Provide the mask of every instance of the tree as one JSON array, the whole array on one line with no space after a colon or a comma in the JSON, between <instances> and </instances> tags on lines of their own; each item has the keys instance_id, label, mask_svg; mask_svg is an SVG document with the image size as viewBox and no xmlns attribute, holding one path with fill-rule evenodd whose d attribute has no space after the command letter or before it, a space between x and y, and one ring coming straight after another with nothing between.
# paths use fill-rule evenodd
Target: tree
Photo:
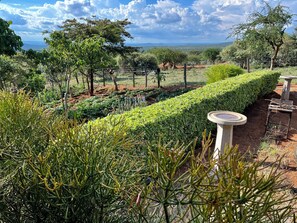
<instances>
[{"instance_id":1,"label":"tree","mask_svg":"<svg viewBox=\"0 0 297 223\"><path fill-rule=\"evenodd\" d=\"M137 69L139 69L139 62L137 58L139 57L140 53L141 52L133 52L124 56L119 56L117 62L117 63L121 69L125 72L132 72L132 75L133 87L135 87L135 76L137 73Z\"/></svg>"},{"instance_id":2,"label":"tree","mask_svg":"<svg viewBox=\"0 0 297 223\"><path fill-rule=\"evenodd\" d=\"M297 64L297 37L295 32L294 34L290 35L289 34L285 35L284 42L284 43L281 49L280 50L277 62L279 65L286 66L296 66Z\"/></svg>"},{"instance_id":3,"label":"tree","mask_svg":"<svg viewBox=\"0 0 297 223\"><path fill-rule=\"evenodd\" d=\"M87 73L88 77L90 81L90 87L89 92L90 96L94 96L94 75L96 71L100 68L106 67L108 66L111 59L103 48L104 43L105 39L96 37L95 36L91 38L87 38L77 43L76 44L76 59L77 57L79 67L85 69Z\"/></svg>"},{"instance_id":4,"label":"tree","mask_svg":"<svg viewBox=\"0 0 297 223\"><path fill-rule=\"evenodd\" d=\"M162 64L163 69L166 69L166 64L168 63L172 63L172 50L168 48L154 48L149 50L148 51L148 52L153 54L157 57L158 61L158 62Z\"/></svg>"},{"instance_id":5,"label":"tree","mask_svg":"<svg viewBox=\"0 0 297 223\"><path fill-rule=\"evenodd\" d=\"M173 68L177 68L174 66L177 64L181 64L186 61L187 61L187 54L179 50L173 50L172 53L172 58Z\"/></svg>"},{"instance_id":6,"label":"tree","mask_svg":"<svg viewBox=\"0 0 297 223\"><path fill-rule=\"evenodd\" d=\"M145 87L148 87L148 82L147 77L148 73L147 70L156 70L158 68L157 59L155 55L150 53L142 53L144 54L140 54L136 59L136 60L138 63L138 65L144 69L145 79Z\"/></svg>"},{"instance_id":7,"label":"tree","mask_svg":"<svg viewBox=\"0 0 297 223\"><path fill-rule=\"evenodd\" d=\"M48 73L52 81L58 84L59 88L64 109L67 110L67 101L70 85L71 76L75 67L76 60L75 55L75 49L73 45L74 44L70 39L66 38L64 31L53 31L48 38L45 38L45 42L49 45L48 50L49 55L50 55L47 59L46 63L48 67ZM63 90L63 83L65 80L65 90Z\"/></svg>"},{"instance_id":8,"label":"tree","mask_svg":"<svg viewBox=\"0 0 297 223\"><path fill-rule=\"evenodd\" d=\"M209 48L205 50L204 50L202 54L202 55L205 59L206 60L210 61L213 65L214 64L216 59L217 59L219 55L221 50L217 48Z\"/></svg>"},{"instance_id":9,"label":"tree","mask_svg":"<svg viewBox=\"0 0 297 223\"><path fill-rule=\"evenodd\" d=\"M121 20L113 22L107 19L99 20L95 18L89 19L82 18L81 21L74 19L65 21L61 27L60 31L66 39L75 45L75 49L76 57L80 71L84 73L84 68L90 81L89 94L94 96L94 74L100 67L105 69L108 63L110 66L111 57L119 54L123 55L135 51L135 48L126 46L124 45L126 38L133 38L126 30L126 26L131 23L127 20ZM113 79L116 85L114 73L108 72Z\"/></svg>"},{"instance_id":10,"label":"tree","mask_svg":"<svg viewBox=\"0 0 297 223\"><path fill-rule=\"evenodd\" d=\"M0 55L0 89L3 90L8 89L12 86L16 89L22 88L33 93L44 89L45 83L43 76L36 70L33 62L28 59L23 53L19 52L15 56Z\"/></svg>"},{"instance_id":11,"label":"tree","mask_svg":"<svg viewBox=\"0 0 297 223\"><path fill-rule=\"evenodd\" d=\"M265 6L260 12L255 12L250 15L249 22L242 24L240 24L234 27L232 35L247 41L251 45L258 43L268 44L272 50L271 57L270 69L272 70L274 68L276 59L279 51L284 42L284 36L286 28L290 23L291 25L293 15L287 11L286 7L279 4L275 7L270 6L266 1Z\"/></svg>"},{"instance_id":12,"label":"tree","mask_svg":"<svg viewBox=\"0 0 297 223\"><path fill-rule=\"evenodd\" d=\"M174 68L176 64L181 63L186 60L187 56L188 55L178 50L174 50L167 48L155 48L151 49L147 52L154 54L157 58L160 64L161 62L163 69L166 69L168 63L169 67Z\"/></svg>"},{"instance_id":13,"label":"tree","mask_svg":"<svg viewBox=\"0 0 297 223\"><path fill-rule=\"evenodd\" d=\"M131 24L127 19L123 20L112 21L108 19L102 19L104 20L97 19L94 16L92 19L82 18L78 21L77 19L71 19L64 21L62 26L60 27L68 38L74 41L90 38L96 36L105 39L105 42L103 48L108 52L114 55L120 54L122 55L126 53L133 52L137 49L135 47L125 46L125 39L133 39L130 33L126 31L126 27Z\"/></svg>"},{"instance_id":14,"label":"tree","mask_svg":"<svg viewBox=\"0 0 297 223\"><path fill-rule=\"evenodd\" d=\"M2 90L6 88L6 84L11 81L11 75L14 71L15 69L13 61L11 58L5 55L0 55L0 89Z\"/></svg>"},{"instance_id":15,"label":"tree","mask_svg":"<svg viewBox=\"0 0 297 223\"><path fill-rule=\"evenodd\" d=\"M187 57L187 64L192 65L192 66L195 65L199 64L201 61L201 57L199 55L189 54Z\"/></svg>"},{"instance_id":16,"label":"tree","mask_svg":"<svg viewBox=\"0 0 297 223\"><path fill-rule=\"evenodd\" d=\"M16 51L20 50L23 45L22 41L20 36L16 35L14 31L8 27L13 23L10 21L6 21L1 18L0 19L0 54L10 55L8 56L15 55Z\"/></svg>"}]
</instances>

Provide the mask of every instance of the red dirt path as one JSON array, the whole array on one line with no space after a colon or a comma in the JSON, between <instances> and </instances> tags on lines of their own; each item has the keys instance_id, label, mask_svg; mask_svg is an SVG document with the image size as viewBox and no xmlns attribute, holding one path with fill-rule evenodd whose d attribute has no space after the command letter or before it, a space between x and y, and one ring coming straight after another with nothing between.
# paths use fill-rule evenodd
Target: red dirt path
<instances>
[{"instance_id":1,"label":"red dirt path","mask_svg":"<svg viewBox=\"0 0 297 223\"><path fill-rule=\"evenodd\" d=\"M274 92L264 98L257 100L254 104L247 108L244 114L247 116L247 123L242 126L238 126L234 127L234 133L233 144L239 144L239 150L243 152L250 151L256 155L258 151L261 141L265 136L265 124L267 115L267 111L269 102L270 101L266 99L275 98L280 98L282 88L282 84L278 84ZM283 162L281 168L285 170L285 176L287 183L291 185L293 189L297 189L297 165L296 160L294 153L295 149L297 149L297 110L294 110L292 115L291 124L288 136L288 139L284 139L280 140L277 144L277 155L284 155ZM294 105L297 105L297 85L291 86L290 100L293 100ZM273 154L266 153L268 157ZM271 141L272 145L276 142Z\"/></svg>"}]
</instances>

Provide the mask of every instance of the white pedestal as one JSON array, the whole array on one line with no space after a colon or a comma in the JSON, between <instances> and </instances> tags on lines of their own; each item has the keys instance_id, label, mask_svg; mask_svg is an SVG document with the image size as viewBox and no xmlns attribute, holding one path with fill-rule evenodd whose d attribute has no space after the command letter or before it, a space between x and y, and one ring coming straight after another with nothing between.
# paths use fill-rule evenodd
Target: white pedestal
<instances>
[{"instance_id":1,"label":"white pedestal","mask_svg":"<svg viewBox=\"0 0 297 223\"><path fill-rule=\"evenodd\" d=\"M224 148L227 146L231 147L232 146L233 136L233 126L236 125L241 125L245 124L247 120L246 116L243 115L239 113L228 111L212 111L214 112L209 112L207 116L210 121L217 124L217 135L215 145L214 156L212 157L216 160L218 160L220 156L220 155L224 153Z\"/></svg>"},{"instance_id":2,"label":"white pedestal","mask_svg":"<svg viewBox=\"0 0 297 223\"><path fill-rule=\"evenodd\" d=\"M284 82L282 90L281 100L289 100L290 92L291 81L294 79L297 79L297 76L280 76L280 78L284 79Z\"/></svg>"}]
</instances>

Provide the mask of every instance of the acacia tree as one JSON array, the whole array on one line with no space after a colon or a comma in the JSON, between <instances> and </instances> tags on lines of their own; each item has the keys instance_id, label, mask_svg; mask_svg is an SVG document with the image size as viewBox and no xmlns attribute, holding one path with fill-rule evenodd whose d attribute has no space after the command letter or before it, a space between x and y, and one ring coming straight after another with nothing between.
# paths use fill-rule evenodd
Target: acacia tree
<instances>
[{"instance_id":1,"label":"acacia tree","mask_svg":"<svg viewBox=\"0 0 297 223\"><path fill-rule=\"evenodd\" d=\"M17 50L21 50L21 48L23 45L22 41L20 36L16 35L14 31L8 27L13 23L10 21L6 21L1 18L0 19L0 54L10 55L8 56L10 56L15 54Z\"/></svg>"},{"instance_id":2,"label":"acacia tree","mask_svg":"<svg viewBox=\"0 0 297 223\"><path fill-rule=\"evenodd\" d=\"M75 68L75 56L73 43L66 37L64 32L60 31L53 31L48 38L45 38L45 42L49 45L48 50L49 56L46 61L48 69L48 73L52 81L58 84L63 104L64 109L67 110L67 101L69 90L69 86L72 74ZM62 89L65 85L65 90ZM65 82L65 84L62 83Z\"/></svg>"},{"instance_id":3,"label":"acacia tree","mask_svg":"<svg viewBox=\"0 0 297 223\"><path fill-rule=\"evenodd\" d=\"M166 69L166 64L169 63L169 64L172 63L172 55L173 51L171 49L167 48L152 48L154 49L150 49L148 52L153 54L157 57L158 61L158 62L162 64L163 69Z\"/></svg>"},{"instance_id":4,"label":"acacia tree","mask_svg":"<svg viewBox=\"0 0 297 223\"><path fill-rule=\"evenodd\" d=\"M178 50L174 50L167 48L154 48L152 49L151 49L147 52L154 54L157 58L160 64L161 62L163 69L167 69L166 64L169 64L170 68L174 68L176 64L181 63L186 60L187 56L188 55Z\"/></svg>"},{"instance_id":5,"label":"acacia tree","mask_svg":"<svg viewBox=\"0 0 297 223\"><path fill-rule=\"evenodd\" d=\"M278 62L285 66L296 66L297 64L297 36L295 32L294 34L290 35L289 34L285 35L284 43L279 53Z\"/></svg>"},{"instance_id":6,"label":"acacia tree","mask_svg":"<svg viewBox=\"0 0 297 223\"><path fill-rule=\"evenodd\" d=\"M202 56L207 60L211 62L213 64L214 64L216 59L217 59L219 55L221 50L217 48L207 48L209 49L205 49L202 53Z\"/></svg>"},{"instance_id":7,"label":"acacia tree","mask_svg":"<svg viewBox=\"0 0 297 223\"><path fill-rule=\"evenodd\" d=\"M251 45L258 43L268 44L272 50L271 57L271 62L270 67L271 71L274 68L276 59L279 51L284 42L284 36L286 28L290 23L291 25L293 15L289 12L286 7L279 4L274 7L270 6L266 1L265 6L260 12L255 12L250 15L249 22L235 26L231 35L236 36L246 41Z\"/></svg>"},{"instance_id":8,"label":"acacia tree","mask_svg":"<svg viewBox=\"0 0 297 223\"><path fill-rule=\"evenodd\" d=\"M140 54L140 52L133 52L124 56L119 57L118 62L117 62L120 67L125 71L132 71L132 77L133 87L135 87L135 76L139 67L139 63L138 58Z\"/></svg>"},{"instance_id":9,"label":"acacia tree","mask_svg":"<svg viewBox=\"0 0 297 223\"><path fill-rule=\"evenodd\" d=\"M102 49L105 40L103 38L99 38L94 36L95 37L85 39L80 41L76 43L76 47L75 53L76 51L77 65L81 68L81 73L85 69L87 73L87 75L90 81L90 87L89 92L90 96L94 96L94 75L95 73L99 68L106 67L106 66L110 60L105 50Z\"/></svg>"},{"instance_id":10,"label":"acacia tree","mask_svg":"<svg viewBox=\"0 0 297 223\"><path fill-rule=\"evenodd\" d=\"M66 20L61 27L61 32L65 33L65 37L76 44L77 50L74 52L77 52L79 56L85 56L79 58L80 64L80 68L85 67L87 72L87 75L90 79L90 87L89 91L90 95L94 95L94 75L99 66L96 65L101 64L104 69L102 57L110 61L110 57L118 55L118 54L123 55L127 53L135 51L134 47L125 46L125 42L126 38L133 38L126 30L127 25L132 24L127 20L119 20L114 22L107 19L101 20L95 18L89 19L83 18L79 21L75 19L70 20ZM88 55L88 52L84 50L91 50L92 54L94 53L94 55ZM114 75L112 72L109 72L114 81ZM92 45L95 47L100 47L97 49L91 49ZM109 57L105 57L108 53ZM101 60L97 58L101 56ZM79 47L83 47L80 50ZM96 57L96 53L99 53ZM95 57L98 59L94 59ZM97 52L94 51L98 50Z\"/></svg>"},{"instance_id":11,"label":"acacia tree","mask_svg":"<svg viewBox=\"0 0 297 223\"><path fill-rule=\"evenodd\" d=\"M11 80L11 75L15 70L14 61L9 57L5 55L0 55L0 74L1 72L0 79L0 89L2 90L6 88L6 84Z\"/></svg>"},{"instance_id":12,"label":"acacia tree","mask_svg":"<svg viewBox=\"0 0 297 223\"><path fill-rule=\"evenodd\" d=\"M148 87L148 80L147 78L148 74L147 70L156 70L158 67L157 60L156 56L150 53L141 53L136 59L138 63L138 66L142 67L143 70L144 68L145 80L145 87Z\"/></svg>"},{"instance_id":13,"label":"acacia tree","mask_svg":"<svg viewBox=\"0 0 297 223\"><path fill-rule=\"evenodd\" d=\"M250 62L252 61L257 63L262 64L267 61L264 60L268 57L269 59L269 46L266 44L261 44L257 43L257 42L252 45L250 45L247 41L243 40L237 40L233 42L233 44L226 47L220 52L220 57L221 57L223 61L231 61L237 64L242 68L246 68L249 73L250 69Z\"/></svg>"}]
</instances>

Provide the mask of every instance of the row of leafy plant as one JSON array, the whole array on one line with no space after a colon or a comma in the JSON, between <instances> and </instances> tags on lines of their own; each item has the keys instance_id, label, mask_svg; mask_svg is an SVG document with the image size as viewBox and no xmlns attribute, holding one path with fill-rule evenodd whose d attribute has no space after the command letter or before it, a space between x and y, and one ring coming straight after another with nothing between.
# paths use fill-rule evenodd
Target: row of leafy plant
<instances>
[{"instance_id":1,"label":"row of leafy plant","mask_svg":"<svg viewBox=\"0 0 297 223\"><path fill-rule=\"evenodd\" d=\"M111 114L117 114L125 112L137 107L144 107L149 104L162 101L182 94L193 90L192 88L180 89L169 91L165 89L159 88L154 89L134 90L119 91L111 92L106 95L96 96L91 97L71 105L67 115L69 119L74 119L87 121L105 117ZM58 114L61 114L65 112L62 106L59 106L61 100L50 101L46 101L46 96L51 97L50 91L40 97L46 108Z\"/></svg>"},{"instance_id":2,"label":"row of leafy plant","mask_svg":"<svg viewBox=\"0 0 297 223\"><path fill-rule=\"evenodd\" d=\"M25 93L14 94L0 91L0 222L28 222L85 222L151 222L213 222L217 223L228 222L285 222L293 220L293 202L283 191L281 175L277 173L275 168L267 175L263 175L258 171L264 167L262 162L248 163L234 149L228 150L218 164L211 159L210 140L205 134L203 148L198 154L195 150L195 140L187 146L177 143L173 147L167 144L148 142L146 144L127 134L127 126L123 123L111 118L109 125L99 125L93 126L81 125L62 118L43 113L43 109ZM219 166L218 170L213 169L215 165Z\"/></svg>"},{"instance_id":3,"label":"row of leafy plant","mask_svg":"<svg viewBox=\"0 0 297 223\"><path fill-rule=\"evenodd\" d=\"M167 142L174 139L184 142L188 142L201 133L205 129L211 130L214 126L207 121L207 113L213 110L228 110L238 112L243 112L246 107L254 102L259 97L273 91L278 80L280 74L276 72L264 70L264 71L249 73L241 75L211 84L165 101L154 104L144 108L136 108L121 115L116 116L117 119L124 119L132 133L144 133L144 138L150 141L157 139L161 136ZM105 120L97 120L89 123L90 126L102 125Z\"/></svg>"}]
</instances>

